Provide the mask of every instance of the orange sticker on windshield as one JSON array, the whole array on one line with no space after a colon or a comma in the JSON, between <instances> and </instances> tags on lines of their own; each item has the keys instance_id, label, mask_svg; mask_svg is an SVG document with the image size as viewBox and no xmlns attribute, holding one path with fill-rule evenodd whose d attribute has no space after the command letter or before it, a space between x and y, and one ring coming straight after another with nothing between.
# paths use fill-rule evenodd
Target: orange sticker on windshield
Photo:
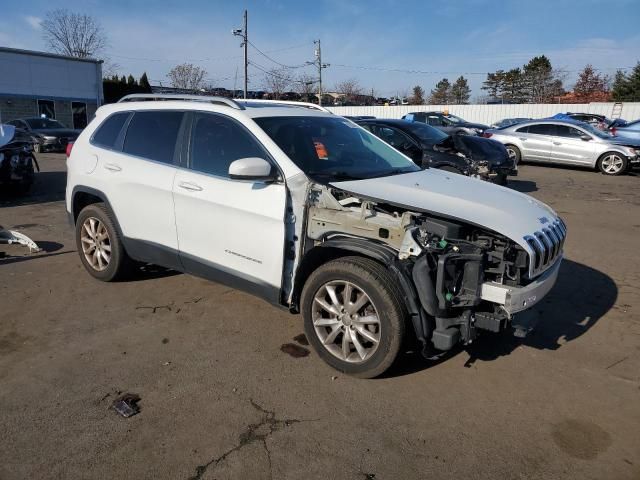
<instances>
[{"instance_id":1,"label":"orange sticker on windshield","mask_svg":"<svg viewBox=\"0 0 640 480\"><path fill-rule=\"evenodd\" d=\"M314 141L314 144L316 152L318 159L324 160L328 160L329 157L328 152L325 146L322 142L316 141Z\"/></svg>"}]
</instances>

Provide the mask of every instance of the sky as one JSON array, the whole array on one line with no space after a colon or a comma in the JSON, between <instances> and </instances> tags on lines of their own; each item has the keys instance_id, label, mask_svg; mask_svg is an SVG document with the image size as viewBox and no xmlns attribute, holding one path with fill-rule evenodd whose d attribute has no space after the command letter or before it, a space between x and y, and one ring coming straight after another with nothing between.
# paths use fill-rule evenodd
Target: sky
<instances>
[{"instance_id":1,"label":"sky","mask_svg":"<svg viewBox=\"0 0 640 480\"><path fill-rule=\"evenodd\" d=\"M365 91L380 96L406 95L418 84L428 93L442 77L452 81L461 75L467 78L472 89L472 98L485 94L480 88L487 72L521 66L534 56L543 54L549 57L554 67L565 72L565 87L572 87L578 72L588 63L612 77L617 68L632 68L640 59L640 0L323 0L229 0L152 1L148 0L1 0L0 46L46 51L40 23L48 11L58 8L91 15L101 24L108 38L108 47L101 56L121 74L138 77L146 71L153 84L168 85L167 73L175 65L188 61L207 70L207 80L214 86L242 89L243 61L239 38L232 35L232 29L241 27L244 8L249 12L248 40L270 59L250 45L249 89L258 90L264 88L264 71L283 65L298 66L314 59L314 39L321 39L323 62L331 65L323 71L323 90L330 90L340 81L355 78ZM318 73L311 66L289 69L293 75Z\"/></svg>"}]
</instances>

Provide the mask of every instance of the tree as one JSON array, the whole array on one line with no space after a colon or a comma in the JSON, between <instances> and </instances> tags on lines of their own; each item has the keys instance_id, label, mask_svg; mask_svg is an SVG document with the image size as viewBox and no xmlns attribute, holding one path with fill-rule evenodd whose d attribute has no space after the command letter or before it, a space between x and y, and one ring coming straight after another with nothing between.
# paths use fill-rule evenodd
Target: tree
<instances>
[{"instance_id":1,"label":"tree","mask_svg":"<svg viewBox=\"0 0 640 480\"><path fill-rule=\"evenodd\" d=\"M127 79L127 84L130 86L137 86L138 84L135 78L130 74Z\"/></svg>"},{"instance_id":2,"label":"tree","mask_svg":"<svg viewBox=\"0 0 640 480\"><path fill-rule=\"evenodd\" d=\"M452 103L457 104L468 104L470 97L470 90L467 79L462 76L460 76L455 82L451 88Z\"/></svg>"},{"instance_id":3,"label":"tree","mask_svg":"<svg viewBox=\"0 0 640 480\"><path fill-rule=\"evenodd\" d=\"M616 72L613 84L612 92L614 101L640 101L640 62L638 62L631 72L631 73L627 75L623 71L619 70Z\"/></svg>"},{"instance_id":4,"label":"tree","mask_svg":"<svg viewBox=\"0 0 640 480\"><path fill-rule=\"evenodd\" d=\"M515 68L503 73L502 78L502 82L499 93L501 100L517 103L523 103L526 99L526 92L525 83L522 70L519 68Z\"/></svg>"},{"instance_id":5,"label":"tree","mask_svg":"<svg viewBox=\"0 0 640 480\"><path fill-rule=\"evenodd\" d=\"M597 73L591 64L588 64L580 73L577 81L574 87L574 92L581 102L588 103L594 101L601 101L605 100L609 93L609 86L610 80L607 75Z\"/></svg>"},{"instance_id":6,"label":"tree","mask_svg":"<svg viewBox=\"0 0 640 480\"><path fill-rule=\"evenodd\" d=\"M435 89L431 90L429 101L430 104L449 104L451 100L451 85L447 78L442 78L436 85Z\"/></svg>"},{"instance_id":7,"label":"tree","mask_svg":"<svg viewBox=\"0 0 640 480\"><path fill-rule=\"evenodd\" d=\"M417 86L413 87L413 93L411 97L410 98L409 103L413 105L421 105L425 103L425 99L424 96L425 92L421 86L417 85Z\"/></svg>"},{"instance_id":8,"label":"tree","mask_svg":"<svg viewBox=\"0 0 640 480\"><path fill-rule=\"evenodd\" d=\"M533 58L523 67L523 91L526 92L525 99L531 103L543 103L552 102L554 97L558 96L563 94L562 80L557 72L553 70L551 63L545 55L541 55Z\"/></svg>"},{"instance_id":9,"label":"tree","mask_svg":"<svg viewBox=\"0 0 640 480\"><path fill-rule=\"evenodd\" d=\"M337 83L335 86L335 92L343 96L343 100L345 104L353 104L358 103L359 97L362 95L363 89L357 80L353 78Z\"/></svg>"},{"instance_id":10,"label":"tree","mask_svg":"<svg viewBox=\"0 0 640 480\"><path fill-rule=\"evenodd\" d=\"M57 9L46 14L46 18L41 22L43 37L51 51L64 55L82 58L93 57L105 50L107 43L107 38L100 24L91 15L72 13L65 9Z\"/></svg>"},{"instance_id":11,"label":"tree","mask_svg":"<svg viewBox=\"0 0 640 480\"><path fill-rule=\"evenodd\" d=\"M207 73L204 69L189 63L185 63L174 67L173 67L167 75L169 78L173 87L183 89L196 91L202 88L204 79Z\"/></svg>"},{"instance_id":12,"label":"tree","mask_svg":"<svg viewBox=\"0 0 640 480\"><path fill-rule=\"evenodd\" d=\"M308 102L313 102L317 101L315 96L317 92L317 85L318 81L317 78L311 75L304 73L297 78L295 82L295 86L296 92L300 95L302 100Z\"/></svg>"},{"instance_id":13,"label":"tree","mask_svg":"<svg viewBox=\"0 0 640 480\"><path fill-rule=\"evenodd\" d=\"M505 74L503 70L497 70L496 72L487 74L487 79L483 83L481 89L487 91L489 95L492 99L498 98L501 92L503 84Z\"/></svg>"},{"instance_id":14,"label":"tree","mask_svg":"<svg viewBox=\"0 0 640 480\"><path fill-rule=\"evenodd\" d=\"M139 85L144 92L147 93L151 93L151 86L146 73L145 71L140 78Z\"/></svg>"},{"instance_id":15,"label":"tree","mask_svg":"<svg viewBox=\"0 0 640 480\"><path fill-rule=\"evenodd\" d=\"M289 69L283 68L278 69L274 68L265 73L264 82L265 88L272 98L277 100L280 99L292 84L293 78L289 72Z\"/></svg>"}]
</instances>

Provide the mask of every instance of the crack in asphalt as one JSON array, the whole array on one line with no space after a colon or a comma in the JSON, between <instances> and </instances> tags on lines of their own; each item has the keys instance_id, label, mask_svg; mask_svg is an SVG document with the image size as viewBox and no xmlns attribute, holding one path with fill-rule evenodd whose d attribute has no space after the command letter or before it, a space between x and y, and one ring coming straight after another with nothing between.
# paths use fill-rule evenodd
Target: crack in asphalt
<instances>
[{"instance_id":1,"label":"crack in asphalt","mask_svg":"<svg viewBox=\"0 0 640 480\"><path fill-rule=\"evenodd\" d=\"M274 433L294 424L313 420L287 419L280 419L276 418L275 412L266 409L251 399L250 400L251 405L262 414L261 422L249 424L239 437L239 443L219 456L202 465L196 467L195 475L189 477L189 480L200 480L210 467L215 467L233 453L238 451L248 445L258 442L262 443L264 449L268 460L270 477L273 478L271 453L267 445L266 440Z\"/></svg>"}]
</instances>

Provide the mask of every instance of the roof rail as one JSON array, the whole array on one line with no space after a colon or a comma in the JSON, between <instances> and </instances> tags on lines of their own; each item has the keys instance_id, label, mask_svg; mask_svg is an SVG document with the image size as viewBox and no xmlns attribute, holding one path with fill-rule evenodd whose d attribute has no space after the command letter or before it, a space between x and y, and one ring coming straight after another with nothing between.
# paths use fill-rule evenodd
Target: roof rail
<instances>
[{"instance_id":1,"label":"roof rail","mask_svg":"<svg viewBox=\"0 0 640 480\"><path fill-rule=\"evenodd\" d=\"M117 102L120 103L138 101L190 101L226 105L235 109L244 110L244 106L229 98L217 96L211 96L172 94L131 94L123 97Z\"/></svg>"},{"instance_id":2,"label":"roof rail","mask_svg":"<svg viewBox=\"0 0 640 480\"><path fill-rule=\"evenodd\" d=\"M249 99L238 99L238 103L261 103L277 105L284 105L297 106L303 108L314 109L328 113L332 113L331 111L319 105L313 103L296 101L276 100Z\"/></svg>"}]
</instances>

